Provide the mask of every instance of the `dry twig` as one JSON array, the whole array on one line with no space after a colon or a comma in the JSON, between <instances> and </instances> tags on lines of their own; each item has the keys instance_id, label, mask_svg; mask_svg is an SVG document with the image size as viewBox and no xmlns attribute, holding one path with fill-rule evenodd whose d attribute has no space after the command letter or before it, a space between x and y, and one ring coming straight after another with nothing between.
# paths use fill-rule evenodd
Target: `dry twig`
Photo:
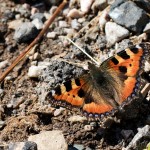
<instances>
[{"instance_id":1,"label":"dry twig","mask_svg":"<svg viewBox=\"0 0 150 150\"><path fill-rule=\"evenodd\" d=\"M0 82L2 82L6 76L10 73L15 66L28 54L34 45L38 43L43 36L45 34L49 27L56 17L64 7L67 3L67 0L63 0L63 1L56 10L51 18L48 19L50 20L48 20L46 25L45 26L38 35L32 42L28 47L27 45L27 48L16 58L13 62L4 72L0 77Z\"/></svg>"}]
</instances>

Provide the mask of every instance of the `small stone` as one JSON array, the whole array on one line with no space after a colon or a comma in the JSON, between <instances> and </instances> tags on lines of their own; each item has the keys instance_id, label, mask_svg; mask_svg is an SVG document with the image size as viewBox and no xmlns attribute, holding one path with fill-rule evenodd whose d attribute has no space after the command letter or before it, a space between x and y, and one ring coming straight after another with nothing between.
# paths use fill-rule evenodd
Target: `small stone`
<instances>
[{"instance_id":1,"label":"small stone","mask_svg":"<svg viewBox=\"0 0 150 150\"><path fill-rule=\"evenodd\" d=\"M55 39L57 35L57 32L48 32L47 34L47 38Z\"/></svg>"},{"instance_id":2,"label":"small stone","mask_svg":"<svg viewBox=\"0 0 150 150\"><path fill-rule=\"evenodd\" d=\"M149 19L145 11L137 6L134 2L130 1L125 2L123 1L116 0L114 4L111 6L109 14L112 19L118 24L124 26L130 30L134 32L141 33L143 30L146 24L148 23Z\"/></svg>"},{"instance_id":3,"label":"small stone","mask_svg":"<svg viewBox=\"0 0 150 150\"><path fill-rule=\"evenodd\" d=\"M92 131L94 129L93 126L89 125L85 125L84 128L85 131Z\"/></svg>"},{"instance_id":4,"label":"small stone","mask_svg":"<svg viewBox=\"0 0 150 150\"><path fill-rule=\"evenodd\" d=\"M68 9L70 8L67 8L63 9L63 10L62 14L63 12L63 16L67 16L70 10Z\"/></svg>"},{"instance_id":5,"label":"small stone","mask_svg":"<svg viewBox=\"0 0 150 150\"><path fill-rule=\"evenodd\" d=\"M16 142L12 143L14 142L9 143L8 148L9 146L8 150L37 150L37 144L33 142L27 141L25 142Z\"/></svg>"},{"instance_id":6,"label":"small stone","mask_svg":"<svg viewBox=\"0 0 150 150\"><path fill-rule=\"evenodd\" d=\"M73 19L71 22L71 27L74 29L79 30L81 26L80 22L79 24L77 20L78 19Z\"/></svg>"},{"instance_id":7,"label":"small stone","mask_svg":"<svg viewBox=\"0 0 150 150\"><path fill-rule=\"evenodd\" d=\"M148 23L147 23L143 31L143 32L148 33L150 33L150 22Z\"/></svg>"},{"instance_id":8,"label":"small stone","mask_svg":"<svg viewBox=\"0 0 150 150\"><path fill-rule=\"evenodd\" d=\"M45 22L46 19L43 13L36 13L32 15L31 18L32 20L37 19L42 22Z\"/></svg>"},{"instance_id":9,"label":"small stone","mask_svg":"<svg viewBox=\"0 0 150 150\"><path fill-rule=\"evenodd\" d=\"M80 23L84 23L86 20L84 17L83 18L79 18L78 21Z\"/></svg>"},{"instance_id":10,"label":"small stone","mask_svg":"<svg viewBox=\"0 0 150 150\"><path fill-rule=\"evenodd\" d=\"M125 140L129 138L129 137L134 135L133 131L131 130L122 130L121 133Z\"/></svg>"},{"instance_id":11,"label":"small stone","mask_svg":"<svg viewBox=\"0 0 150 150\"><path fill-rule=\"evenodd\" d=\"M66 109L61 107L60 108L55 110L54 112L54 116L58 116Z\"/></svg>"},{"instance_id":12,"label":"small stone","mask_svg":"<svg viewBox=\"0 0 150 150\"><path fill-rule=\"evenodd\" d=\"M60 27L64 28L69 26L66 21L60 21L58 22L59 26Z\"/></svg>"},{"instance_id":13,"label":"small stone","mask_svg":"<svg viewBox=\"0 0 150 150\"><path fill-rule=\"evenodd\" d=\"M103 10L107 7L108 3L107 5L107 0L95 0L93 4L92 3L92 7L91 7L94 12L96 12L100 10Z\"/></svg>"},{"instance_id":14,"label":"small stone","mask_svg":"<svg viewBox=\"0 0 150 150\"><path fill-rule=\"evenodd\" d=\"M26 42L30 40L35 38L37 36L38 32L37 28L34 26L36 25L34 25L30 22L24 22L26 23L22 23L22 25L18 27L15 31L14 37L13 38L18 42Z\"/></svg>"},{"instance_id":15,"label":"small stone","mask_svg":"<svg viewBox=\"0 0 150 150\"><path fill-rule=\"evenodd\" d=\"M48 131L42 132L39 134L34 135L30 136L29 135L28 141L32 141L36 143L37 145L37 149L40 150L51 150L49 149L54 150L68 150L68 146L61 131L57 130L53 130L55 131Z\"/></svg>"},{"instance_id":16,"label":"small stone","mask_svg":"<svg viewBox=\"0 0 150 150\"><path fill-rule=\"evenodd\" d=\"M31 78L37 78L41 75L42 71L45 67L43 66L31 66L28 71L28 76Z\"/></svg>"},{"instance_id":17,"label":"small stone","mask_svg":"<svg viewBox=\"0 0 150 150\"><path fill-rule=\"evenodd\" d=\"M85 0L80 0L81 11L85 13L87 13L89 11L94 0L87 0L89 1Z\"/></svg>"},{"instance_id":18,"label":"small stone","mask_svg":"<svg viewBox=\"0 0 150 150\"><path fill-rule=\"evenodd\" d=\"M75 19L83 17L84 13L80 11L75 8L74 8L70 10L67 16L68 17L75 18Z\"/></svg>"},{"instance_id":19,"label":"small stone","mask_svg":"<svg viewBox=\"0 0 150 150\"><path fill-rule=\"evenodd\" d=\"M79 116L81 115L75 115L77 116L72 116L69 118L68 119L69 122L83 122L87 120L87 118L85 117Z\"/></svg>"},{"instance_id":20,"label":"small stone","mask_svg":"<svg viewBox=\"0 0 150 150\"><path fill-rule=\"evenodd\" d=\"M0 88L0 97L4 95L4 90Z\"/></svg>"},{"instance_id":21,"label":"small stone","mask_svg":"<svg viewBox=\"0 0 150 150\"><path fill-rule=\"evenodd\" d=\"M21 15L20 14L16 14L15 17L15 19L18 19L16 20L20 19Z\"/></svg>"},{"instance_id":22,"label":"small stone","mask_svg":"<svg viewBox=\"0 0 150 150\"><path fill-rule=\"evenodd\" d=\"M146 61L145 63L145 67L144 68L145 72L146 72L150 71L150 63Z\"/></svg>"},{"instance_id":23,"label":"small stone","mask_svg":"<svg viewBox=\"0 0 150 150\"><path fill-rule=\"evenodd\" d=\"M34 14L39 12L39 10L37 8L33 7L32 6L31 13L33 16Z\"/></svg>"},{"instance_id":24,"label":"small stone","mask_svg":"<svg viewBox=\"0 0 150 150\"><path fill-rule=\"evenodd\" d=\"M64 33L69 34L70 34L74 35L76 32L74 29L70 28L64 28Z\"/></svg>"},{"instance_id":25,"label":"small stone","mask_svg":"<svg viewBox=\"0 0 150 150\"><path fill-rule=\"evenodd\" d=\"M10 21L8 24L8 28L10 29L14 29L15 30L24 22L21 20L12 20L14 21Z\"/></svg>"},{"instance_id":26,"label":"small stone","mask_svg":"<svg viewBox=\"0 0 150 150\"><path fill-rule=\"evenodd\" d=\"M120 41L128 36L129 36L129 31L121 26L120 26L113 22L107 22L105 28L106 38L108 47L109 47L115 44L115 43Z\"/></svg>"},{"instance_id":27,"label":"small stone","mask_svg":"<svg viewBox=\"0 0 150 150\"><path fill-rule=\"evenodd\" d=\"M31 8L29 4L25 3L21 6L25 9L31 10L29 9Z\"/></svg>"},{"instance_id":28,"label":"small stone","mask_svg":"<svg viewBox=\"0 0 150 150\"><path fill-rule=\"evenodd\" d=\"M8 65L8 60L6 60L1 62L0 63L0 69L3 69L7 67Z\"/></svg>"},{"instance_id":29,"label":"small stone","mask_svg":"<svg viewBox=\"0 0 150 150\"><path fill-rule=\"evenodd\" d=\"M40 58L40 54L37 52L36 52L33 57L34 60L36 60Z\"/></svg>"},{"instance_id":30,"label":"small stone","mask_svg":"<svg viewBox=\"0 0 150 150\"><path fill-rule=\"evenodd\" d=\"M54 12L55 12L57 8L57 6L52 6L49 12L50 12L50 13L52 16Z\"/></svg>"},{"instance_id":31,"label":"small stone","mask_svg":"<svg viewBox=\"0 0 150 150\"><path fill-rule=\"evenodd\" d=\"M5 121L0 120L0 129L4 127L5 123Z\"/></svg>"},{"instance_id":32,"label":"small stone","mask_svg":"<svg viewBox=\"0 0 150 150\"><path fill-rule=\"evenodd\" d=\"M105 25L109 19L108 16L108 10L104 10L99 18L99 22L100 28L103 32Z\"/></svg>"},{"instance_id":33,"label":"small stone","mask_svg":"<svg viewBox=\"0 0 150 150\"><path fill-rule=\"evenodd\" d=\"M42 29L44 24L43 23L43 22L38 19L34 19L32 22L38 30L41 30Z\"/></svg>"}]
</instances>

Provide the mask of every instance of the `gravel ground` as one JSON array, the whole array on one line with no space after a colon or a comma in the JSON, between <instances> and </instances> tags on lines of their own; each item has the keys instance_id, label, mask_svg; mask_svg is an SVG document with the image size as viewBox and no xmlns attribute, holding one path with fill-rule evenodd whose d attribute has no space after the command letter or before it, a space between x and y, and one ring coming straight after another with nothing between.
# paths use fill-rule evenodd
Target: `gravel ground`
<instances>
[{"instance_id":1,"label":"gravel ground","mask_svg":"<svg viewBox=\"0 0 150 150\"><path fill-rule=\"evenodd\" d=\"M45 99L47 92L63 82L88 72L87 67L88 58L65 38L67 36L74 40L79 46L83 48L94 58L101 63L109 57L122 50L133 45L139 44L143 42L150 42L150 2L147 0L136 0L132 1L124 0L109 1L89 0L71 0L61 12L49 28L48 31L37 47L30 52L13 70L5 79L0 88L0 149L19 150L67 150L80 150L84 149L89 150L101 150L144 149L150 141L150 93L148 89L145 98L138 97L140 104L136 105L133 103L127 110L125 115L119 118L106 118L104 122L100 123L86 118L82 114L78 109L74 108L69 109L65 107L56 108L52 106L50 102ZM54 12L59 5L61 1L57 0L32 1L22 0L18 1L0 0L0 75L4 71L23 50L38 34L45 24L48 19ZM145 61L145 65L144 84L149 83L150 60Z\"/></svg>"}]
</instances>

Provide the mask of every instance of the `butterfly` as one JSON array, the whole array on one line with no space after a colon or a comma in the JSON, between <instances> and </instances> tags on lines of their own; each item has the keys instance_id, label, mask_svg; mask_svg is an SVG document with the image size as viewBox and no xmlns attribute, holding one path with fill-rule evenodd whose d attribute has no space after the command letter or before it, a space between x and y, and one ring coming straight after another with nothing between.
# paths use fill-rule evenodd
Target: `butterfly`
<instances>
[{"instance_id":1,"label":"butterfly","mask_svg":"<svg viewBox=\"0 0 150 150\"><path fill-rule=\"evenodd\" d=\"M72 107L77 107L81 109L86 116L88 115L100 118L106 114L114 111L121 107L126 103L132 100L134 96L140 92L141 88L140 83L141 85L141 72L143 72L144 64L146 59L148 59L149 55L150 44L141 44L124 50L111 57L106 60L98 67L93 64L88 63L89 73L81 75L81 77L69 80L58 86L49 92L47 96L51 103L57 105L65 107L71 106Z\"/></svg>"}]
</instances>

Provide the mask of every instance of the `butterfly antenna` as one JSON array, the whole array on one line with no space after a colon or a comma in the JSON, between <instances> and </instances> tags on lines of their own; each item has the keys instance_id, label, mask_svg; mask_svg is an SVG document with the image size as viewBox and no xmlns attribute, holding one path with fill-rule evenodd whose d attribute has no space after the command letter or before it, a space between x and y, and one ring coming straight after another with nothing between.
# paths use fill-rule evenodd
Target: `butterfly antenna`
<instances>
[{"instance_id":1,"label":"butterfly antenna","mask_svg":"<svg viewBox=\"0 0 150 150\"><path fill-rule=\"evenodd\" d=\"M65 38L68 40L75 46L80 50L86 55L88 56L86 57L89 57L95 64L99 66L99 63L93 58L83 49L80 47L69 38L67 37Z\"/></svg>"}]
</instances>

